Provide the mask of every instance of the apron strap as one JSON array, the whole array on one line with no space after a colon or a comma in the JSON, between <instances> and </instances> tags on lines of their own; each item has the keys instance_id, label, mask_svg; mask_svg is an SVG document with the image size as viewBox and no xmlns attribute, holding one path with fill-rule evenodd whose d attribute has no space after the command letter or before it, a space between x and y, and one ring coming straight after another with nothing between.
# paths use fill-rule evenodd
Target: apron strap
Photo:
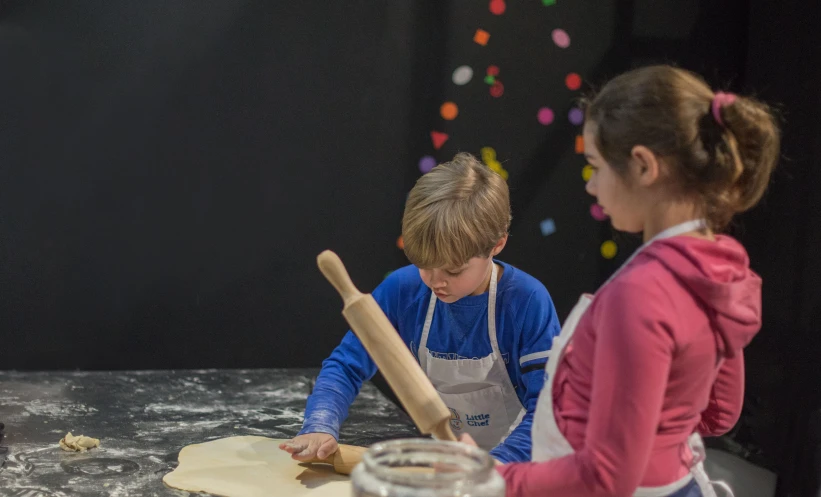
<instances>
[{"instance_id":1,"label":"apron strap","mask_svg":"<svg viewBox=\"0 0 821 497\"><path fill-rule=\"evenodd\" d=\"M422 333L418 350L419 360L423 371L428 371L426 370L428 350L426 346L436 304L437 298L431 289L431 294Z\"/></svg>"},{"instance_id":2,"label":"apron strap","mask_svg":"<svg viewBox=\"0 0 821 497\"><path fill-rule=\"evenodd\" d=\"M500 360L502 358L497 340L495 312L495 308L497 292L497 268L491 257L491 266L492 266L489 290L488 311L488 329L492 350Z\"/></svg>"}]
</instances>

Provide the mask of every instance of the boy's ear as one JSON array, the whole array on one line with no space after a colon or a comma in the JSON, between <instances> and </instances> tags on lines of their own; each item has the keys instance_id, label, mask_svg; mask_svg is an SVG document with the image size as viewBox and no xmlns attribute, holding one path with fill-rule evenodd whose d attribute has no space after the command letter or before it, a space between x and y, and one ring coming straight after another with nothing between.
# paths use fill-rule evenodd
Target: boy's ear
<instances>
[{"instance_id":1,"label":"boy's ear","mask_svg":"<svg viewBox=\"0 0 821 497\"><path fill-rule=\"evenodd\" d=\"M493 257L497 255L502 251L506 244L508 238L508 234L505 234L497 243L492 250L490 256Z\"/></svg>"}]
</instances>

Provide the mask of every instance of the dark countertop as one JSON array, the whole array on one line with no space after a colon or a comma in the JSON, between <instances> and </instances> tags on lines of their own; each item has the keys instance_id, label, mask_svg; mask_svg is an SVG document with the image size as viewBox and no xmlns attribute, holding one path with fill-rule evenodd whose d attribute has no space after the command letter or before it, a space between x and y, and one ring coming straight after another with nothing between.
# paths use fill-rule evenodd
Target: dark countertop
<instances>
[{"instance_id":1,"label":"dark countertop","mask_svg":"<svg viewBox=\"0 0 821 497\"><path fill-rule=\"evenodd\" d=\"M29 497L52 496L184 496L192 494L167 488L160 479L176 466L178 452L183 446L229 436L254 435L276 438L291 438L300 430L306 400L318 369L269 369L260 370L133 371L127 372L0 372L0 419L6 426L2 444L8 448L5 462L0 468L0 496ZM368 382L362 389L340 434L340 443L368 445L384 439L418 436L411 419ZM101 439L101 447L85 453L69 453L60 449L58 442L69 431L76 435L84 435Z\"/></svg>"}]
</instances>

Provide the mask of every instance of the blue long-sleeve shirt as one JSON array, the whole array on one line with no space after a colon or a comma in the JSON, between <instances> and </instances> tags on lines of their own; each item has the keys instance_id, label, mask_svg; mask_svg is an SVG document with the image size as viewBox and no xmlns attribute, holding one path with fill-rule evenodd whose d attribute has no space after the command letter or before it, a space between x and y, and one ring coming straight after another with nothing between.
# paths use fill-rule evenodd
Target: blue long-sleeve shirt
<instances>
[{"instance_id":1,"label":"blue long-sleeve shirt","mask_svg":"<svg viewBox=\"0 0 821 497\"><path fill-rule=\"evenodd\" d=\"M526 412L520 424L496 447L489 452L501 462L529 461L531 452L531 427L537 400L545 379L544 367L553 338L560 333L560 325L552 300L544 286L532 276L503 262L495 261L505 269L497 286L496 316L497 342L513 386ZM350 330L332 353L323 363L313 391L308 399L303 427L300 433L324 432L338 438L340 425L347 417L349 408L364 382L373 377L377 368L358 338ZM427 347L434 354L448 354L455 359L484 357L492 352L487 326L488 296L487 292L480 295L468 296L450 304L437 300ZM411 265L393 272L372 292L373 296L418 361L418 349L431 293L422 280L416 267Z\"/></svg>"}]
</instances>

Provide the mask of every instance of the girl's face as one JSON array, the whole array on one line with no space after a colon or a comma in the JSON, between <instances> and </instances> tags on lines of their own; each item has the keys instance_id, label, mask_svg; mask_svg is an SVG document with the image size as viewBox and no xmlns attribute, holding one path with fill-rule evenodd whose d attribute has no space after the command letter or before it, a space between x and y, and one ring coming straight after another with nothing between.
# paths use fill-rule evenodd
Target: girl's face
<instances>
[{"instance_id":1,"label":"girl's face","mask_svg":"<svg viewBox=\"0 0 821 497\"><path fill-rule=\"evenodd\" d=\"M597 202L609 217L613 226L616 230L634 233L642 232L644 228L644 218L645 210L640 201L638 192L604 160L596 147L596 133L597 127L594 122L587 122L584 127L584 134L585 156L594 170L586 185L586 191L596 198ZM631 172L628 167L627 176Z\"/></svg>"}]
</instances>

